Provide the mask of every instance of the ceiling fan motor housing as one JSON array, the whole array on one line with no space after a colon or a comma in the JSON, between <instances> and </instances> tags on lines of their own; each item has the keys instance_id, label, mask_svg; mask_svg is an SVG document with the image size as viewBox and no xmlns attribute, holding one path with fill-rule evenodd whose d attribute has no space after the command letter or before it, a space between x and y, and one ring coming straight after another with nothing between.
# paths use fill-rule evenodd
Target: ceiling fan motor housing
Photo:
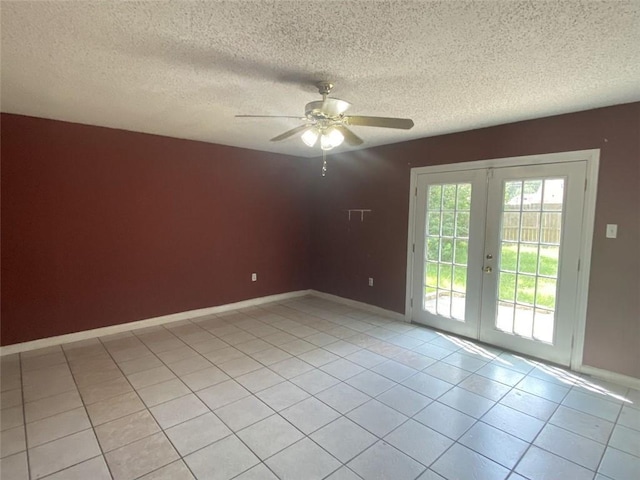
<instances>
[{"instance_id":1,"label":"ceiling fan motor housing","mask_svg":"<svg viewBox=\"0 0 640 480\"><path fill-rule=\"evenodd\" d=\"M305 109L305 115L310 119L320 120L329 119L340 120L342 115L344 114L351 105L349 102L335 98L327 98L317 101L313 101L306 104Z\"/></svg>"},{"instance_id":2,"label":"ceiling fan motor housing","mask_svg":"<svg viewBox=\"0 0 640 480\"><path fill-rule=\"evenodd\" d=\"M305 104L305 116L310 119L326 119L330 117L328 113L323 111L323 107L324 101L313 101Z\"/></svg>"}]
</instances>

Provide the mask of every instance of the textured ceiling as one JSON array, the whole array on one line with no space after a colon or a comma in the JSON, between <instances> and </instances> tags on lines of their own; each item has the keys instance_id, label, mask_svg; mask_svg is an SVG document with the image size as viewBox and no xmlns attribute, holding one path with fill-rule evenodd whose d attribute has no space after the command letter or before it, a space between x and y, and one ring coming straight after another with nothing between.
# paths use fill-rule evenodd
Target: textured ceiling
<instances>
[{"instance_id":1,"label":"textured ceiling","mask_svg":"<svg viewBox=\"0 0 640 480\"><path fill-rule=\"evenodd\" d=\"M294 119L275 120L234 118L234 114L302 115L305 103L319 98L313 84L317 79L335 82L334 96L352 102L351 114L409 117L416 122L411 131L352 127L365 140L364 147L544 116L640 100L640 0L631 1L389 1L324 1L319 1L137 2L1 1L1 105L2 111L304 156L317 156L320 150L308 148L296 137L275 144L268 139L298 124Z\"/></svg>"}]
</instances>

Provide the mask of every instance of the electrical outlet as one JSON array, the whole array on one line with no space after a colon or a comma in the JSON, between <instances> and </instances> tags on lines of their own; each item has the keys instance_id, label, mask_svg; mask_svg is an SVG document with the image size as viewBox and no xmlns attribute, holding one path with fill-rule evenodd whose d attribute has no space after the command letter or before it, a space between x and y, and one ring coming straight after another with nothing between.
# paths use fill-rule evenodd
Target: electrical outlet
<instances>
[{"instance_id":1,"label":"electrical outlet","mask_svg":"<svg viewBox=\"0 0 640 480\"><path fill-rule=\"evenodd\" d=\"M371 277L369 277L368 280L368 284L371 288L372 287L374 283L374 279Z\"/></svg>"},{"instance_id":2,"label":"electrical outlet","mask_svg":"<svg viewBox=\"0 0 640 480\"><path fill-rule=\"evenodd\" d=\"M606 229L606 238L617 238L617 229L618 225L616 224L607 224Z\"/></svg>"},{"instance_id":3,"label":"electrical outlet","mask_svg":"<svg viewBox=\"0 0 640 480\"><path fill-rule=\"evenodd\" d=\"M251 276L251 280L252 282L256 282L257 280L257 273L252 273Z\"/></svg>"}]
</instances>

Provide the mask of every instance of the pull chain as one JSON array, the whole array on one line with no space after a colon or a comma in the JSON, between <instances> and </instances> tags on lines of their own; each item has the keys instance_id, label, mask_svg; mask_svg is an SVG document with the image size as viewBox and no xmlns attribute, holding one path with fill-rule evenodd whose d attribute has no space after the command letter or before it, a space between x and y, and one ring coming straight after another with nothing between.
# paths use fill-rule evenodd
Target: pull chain
<instances>
[{"instance_id":1,"label":"pull chain","mask_svg":"<svg viewBox=\"0 0 640 480\"><path fill-rule=\"evenodd\" d=\"M322 177L325 177L326 175L327 167L326 156L326 152L327 151L323 150L323 158L322 173Z\"/></svg>"}]
</instances>

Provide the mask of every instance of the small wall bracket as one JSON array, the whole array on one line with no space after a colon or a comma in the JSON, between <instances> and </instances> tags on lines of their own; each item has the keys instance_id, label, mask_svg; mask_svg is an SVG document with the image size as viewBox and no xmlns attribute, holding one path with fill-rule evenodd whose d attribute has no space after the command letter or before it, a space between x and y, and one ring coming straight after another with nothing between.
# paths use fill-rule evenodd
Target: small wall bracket
<instances>
[{"instance_id":1,"label":"small wall bracket","mask_svg":"<svg viewBox=\"0 0 640 480\"><path fill-rule=\"evenodd\" d=\"M364 214L372 212L372 210L370 209L349 209L345 211L348 213L348 220L351 221L351 219L352 213L356 214L359 213L361 218L361 222L365 221L364 220Z\"/></svg>"}]
</instances>

